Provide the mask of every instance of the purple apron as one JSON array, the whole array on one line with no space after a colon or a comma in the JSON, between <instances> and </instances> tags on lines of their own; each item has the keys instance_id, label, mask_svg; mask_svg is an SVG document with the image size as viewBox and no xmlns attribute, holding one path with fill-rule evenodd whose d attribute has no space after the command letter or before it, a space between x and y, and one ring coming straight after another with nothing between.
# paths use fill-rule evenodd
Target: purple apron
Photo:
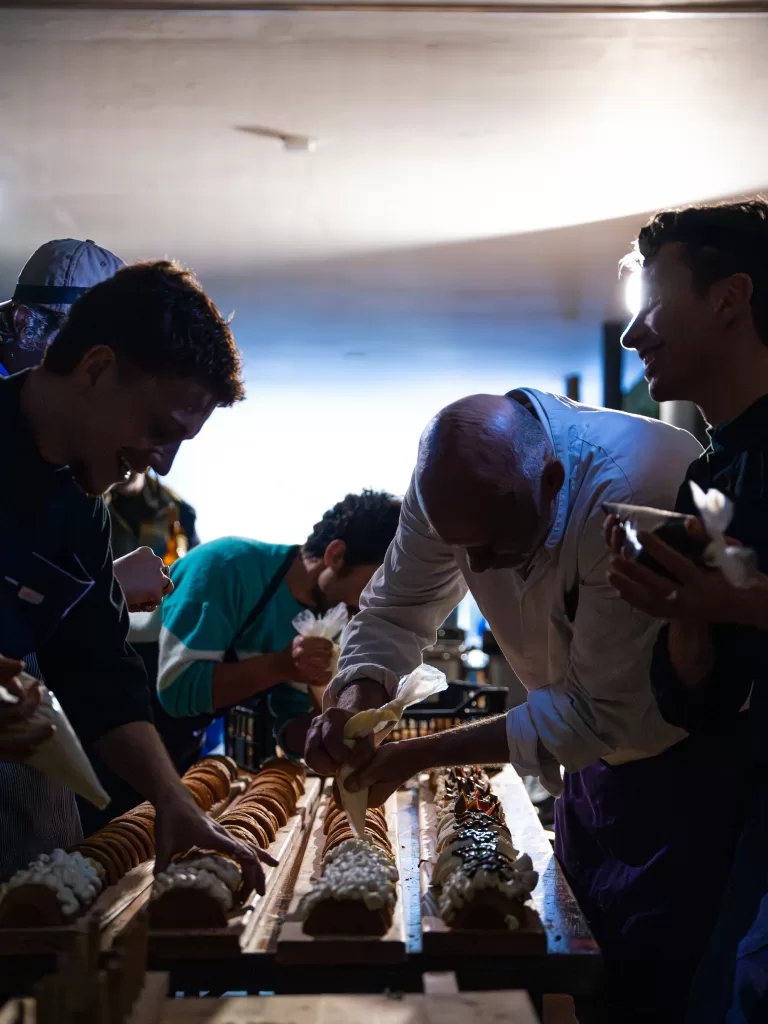
<instances>
[{"instance_id":1,"label":"purple apron","mask_svg":"<svg viewBox=\"0 0 768 1024\"><path fill-rule=\"evenodd\" d=\"M744 814L747 795L741 763L722 756L722 746L705 737L690 737L658 756L613 767L600 761L578 772L565 774L563 795L556 803L556 853L605 957L604 992L576 1005L581 1024L681 1024L692 977L714 924Z\"/></svg>"}]
</instances>

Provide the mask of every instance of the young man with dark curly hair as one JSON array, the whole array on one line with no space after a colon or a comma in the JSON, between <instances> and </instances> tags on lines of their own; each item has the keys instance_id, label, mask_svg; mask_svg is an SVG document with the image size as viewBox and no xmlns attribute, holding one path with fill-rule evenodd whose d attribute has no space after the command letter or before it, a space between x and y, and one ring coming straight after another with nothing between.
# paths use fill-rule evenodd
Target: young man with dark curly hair
<instances>
[{"instance_id":1,"label":"young man with dark curly hair","mask_svg":"<svg viewBox=\"0 0 768 1024\"><path fill-rule=\"evenodd\" d=\"M355 613L363 590L381 564L397 529L401 503L387 493L367 491L348 495L322 516L303 546L278 545L229 536L199 546L174 565L171 573L175 588L163 604L157 692L162 706L171 717L185 719L191 749L173 751L176 760L194 758L205 728L220 711L268 690L276 739L287 753L301 755L313 708L308 686L323 686L330 681L332 645L328 639L298 637L291 621L306 607L319 614L343 602Z\"/></svg>"},{"instance_id":2,"label":"young man with dark curly hair","mask_svg":"<svg viewBox=\"0 0 768 1024\"><path fill-rule=\"evenodd\" d=\"M113 572L108 514L102 496L110 486L147 467L167 473L182 442L195 436L217 406L229 406L243 397L239 357L229 326L189 272L168 261L127 266L78 297L39 366L0 379L0 431L5 439L4 485L0 493L0 679L17 691L22 661L33 675L41 674L57 696L84 745L156 806L157 867L164 868L173 852L195 845L228 853L241 861L249 884L264 885L257 858L203 815L181 782L152 723L150 695L143 666L127 645L128 613ZM75 843L82 833L72 792L21 763L23 755L0 763L0 879L25 865L32 858ZM3 725L15 713L21 725L35 700L3 712Z\"/></svg>"}]
</instances>

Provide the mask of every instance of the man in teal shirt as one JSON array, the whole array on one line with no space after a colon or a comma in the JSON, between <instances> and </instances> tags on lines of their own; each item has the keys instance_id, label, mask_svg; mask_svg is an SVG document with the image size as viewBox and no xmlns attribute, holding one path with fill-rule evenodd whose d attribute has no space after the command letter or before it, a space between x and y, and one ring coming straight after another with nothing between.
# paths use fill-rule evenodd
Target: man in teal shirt
<instances>
[{"instance_id":1,"label":"man in teal shirt","mask_svg":"<svg viewBox=\"0 0 768 1024\"><path fill-rule=\"evenodd\" d=\"M384 492L365 491L359 495L348 495L324 515L303 546L275 545L238 537L225 537L199 546L171 567L174 590L163 603L157 692L163 709L175 719L195 719L199 728L221 711L267 690L277 741L287 754L301 755L313 708L309 687L326 685L332 676L332 641L298 636L291 622L307 607L319 615L343 602L354 615L362 592L382 562L397 529L401 503Z\"/></svg>"}]
</instances>

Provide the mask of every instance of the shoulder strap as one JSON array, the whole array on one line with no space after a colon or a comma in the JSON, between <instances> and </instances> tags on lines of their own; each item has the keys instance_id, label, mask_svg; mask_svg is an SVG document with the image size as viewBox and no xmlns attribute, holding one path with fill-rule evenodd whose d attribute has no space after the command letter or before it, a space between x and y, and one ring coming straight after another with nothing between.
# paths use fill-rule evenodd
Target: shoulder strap
<instances>
[{"instance_id":1,"label":"shoulder strap","mask_svg":"<svg viewBox=\"0 0 768 1024\"><path fill-rule=\"evenodd\" d=\"M284 560L271 578L259 599L235 634L224 655L224 663L230 663L237 660L235 649L237 643L254 622L261 616L268 606L286 575L300 548L296 546L289 550Z\"/></svg>"}]
</instances>

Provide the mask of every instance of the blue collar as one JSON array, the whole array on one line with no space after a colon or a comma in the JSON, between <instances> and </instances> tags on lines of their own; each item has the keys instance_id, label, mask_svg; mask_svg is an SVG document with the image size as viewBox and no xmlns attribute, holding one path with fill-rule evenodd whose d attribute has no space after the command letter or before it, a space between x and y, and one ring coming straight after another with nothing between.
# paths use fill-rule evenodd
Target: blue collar
<instances>
[{"instance_id":1,"label":"blue collar","mask_svg":"<svg viewBox=\"0 0 768 1024\"><path fill-rule=\"evenodd\" d=\"M9 372L1 362L0 364L0 377L6 377L10 376Z\"/></svg>"}]
</instances>

